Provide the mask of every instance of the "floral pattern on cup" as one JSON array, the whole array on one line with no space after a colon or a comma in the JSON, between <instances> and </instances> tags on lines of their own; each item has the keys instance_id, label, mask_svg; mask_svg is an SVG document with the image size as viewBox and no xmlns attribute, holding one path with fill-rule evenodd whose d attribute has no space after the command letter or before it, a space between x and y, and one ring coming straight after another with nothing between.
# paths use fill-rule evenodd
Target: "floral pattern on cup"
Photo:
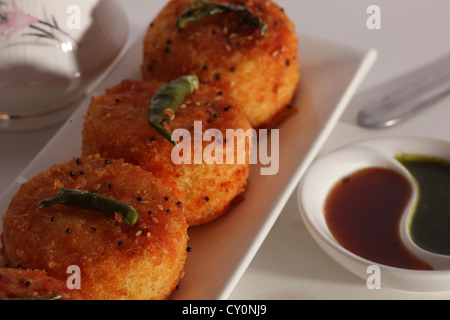
<instances>
[{"instance_id":1,"label":"floral pattern on cup","mask_svg":"<svg viewBox=\"0 0 450 320\"><path fill-rule=\"evenodd\" d=\"M60 28L54 16L51 17L52 22L44 21L25 12L18 7L15 0L11 0L11 8L7 8L7 3L0 1L0 42L8 43L13 35L21 32L21 36L26 37L43 38L52 40L64 45L67 50L68 51L73 49L71 45L73 43L79 46L79 43L66 32ZM71 44L68 47L67 44Z\"/></svg>"}]
</instances>

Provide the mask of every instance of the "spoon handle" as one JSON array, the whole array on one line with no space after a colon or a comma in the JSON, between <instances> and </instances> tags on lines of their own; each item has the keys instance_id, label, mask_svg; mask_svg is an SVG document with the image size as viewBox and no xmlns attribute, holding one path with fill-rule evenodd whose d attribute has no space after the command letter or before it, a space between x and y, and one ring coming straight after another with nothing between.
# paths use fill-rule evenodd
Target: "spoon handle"
<instances>
[{"instance_id":1,"label":"spoon handle","mask_svg":"<svg viewBox=\"0 0 450 320\"><path fill-rule=\"evenodd\" d=\"M394 79L385 85L389 88L387 92L378 98L364 106L358 114L358 121L361 126L371 128L386 128L397 124L413 116L427 107L431 106L435 102L441 99L450 93L450 56L447 56L435 62L399 78Z\"/></svg>"}]
</instances>

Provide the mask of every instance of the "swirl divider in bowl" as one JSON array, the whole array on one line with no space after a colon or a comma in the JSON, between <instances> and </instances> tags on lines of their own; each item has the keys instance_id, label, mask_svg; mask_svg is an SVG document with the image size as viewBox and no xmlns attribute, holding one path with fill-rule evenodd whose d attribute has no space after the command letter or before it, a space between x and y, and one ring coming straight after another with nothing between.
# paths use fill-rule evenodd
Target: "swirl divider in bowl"
<instances>
[{"instance_id":1,"label":"swirl divider in bowl","mask_svg":"<svg viewBox=\"0 0 450 320\"><path fill-rule=\"evenodd\" d=\"M382 271L383 286L401 290L423 292L433 292L450 290L450 256L439 255L426 251L415 244L411 237L409 230L410 223L418 197L418 190L414 179L409 172L400 162L395 159L396 155L405 153L431 155L450 160L450 143L443 141L424 138L385 138L364 141L340 148L318 159L310 168L303 178L299 186L298 197L299 207L302 219L311 235L323 250L339 264L361 278L368 278L367 268L372 265L378 265ZM379 167L394 170L406 178L412 186L413 194L401 218L400 229L401 239L410 252L431 266L435 270L415 270L405 269L379 264L361 257L349 251L341 246L329 230L325 218L323 206L332 187L341 179L359 170L371 167Z\"/></svg>"}]
</instances>

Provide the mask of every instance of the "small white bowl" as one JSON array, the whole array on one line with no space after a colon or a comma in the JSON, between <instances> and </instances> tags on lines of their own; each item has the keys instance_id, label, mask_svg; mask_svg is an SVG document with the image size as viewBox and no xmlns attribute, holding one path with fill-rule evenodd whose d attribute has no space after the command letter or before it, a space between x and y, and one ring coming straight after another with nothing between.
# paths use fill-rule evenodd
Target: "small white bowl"
<instances>
[{"instance_id":1,"label":"small white bowl","mask_svg":"<svg viewBox=\"0 0 450 320\"><path fill-rule=\"evenodd\" d=\"M350 145L339 149L319 158L310 168L304 176L299 186L298 195L299 208L302 219L311 235L323 250L340 265L356 275L366 280L371 276L367 272L369 266L376 265L381 269L381 286L407 291L424 292L440 292L450 290L450 257L431 253L420 248L411 240L408 229L408 221L417 196L417 190L413 179L407 171L394 157L401 153L435 156L445 159L450 159L450 142L424 138L385 138L365 141ZM401 236L408 249L420 259L432 266L435 270L412 270L393 267L384 265L370 261L355 254L342 247L333 236L328 227L325 218L323 208L325 201L331 190L339 180L362 169L371 167L380 167L397 171L410 181L413 188L413 195L401 221Z\"/></svg>"},{"instance_id":2,"label":"small white bowl","mask_svg":"<svg viewBox=\"0 0 450 320\"><path fill-rule=\"evenodd\" d=\"M120 53L128 36L128 21L120 4L115 0L1 0L0 5L0 131L17 131L37 129L63 122L73 112L77 102L94 82L111 64Z\"/></svg>"}]
</instances>

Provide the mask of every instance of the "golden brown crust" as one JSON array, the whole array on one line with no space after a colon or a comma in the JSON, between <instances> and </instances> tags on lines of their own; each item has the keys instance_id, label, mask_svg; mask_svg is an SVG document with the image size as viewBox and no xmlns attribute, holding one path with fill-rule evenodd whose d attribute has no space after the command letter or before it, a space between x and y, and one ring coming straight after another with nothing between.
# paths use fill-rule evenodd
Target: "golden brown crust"
<instances>
[{"instance_id":1,"label":"golden brown crust","mask_svg":"<svg viewBox=\"0 0 450 320\"><path fill-rule=\"evenodd\" d=\"M173 292L183 272L187 242L187 225L176 196L157 179L147 172L122 160L114 161L106 161L98 156L93 156L79 161L62 162L41 173L23 185L14 197L3 219L4 229L2 236L4 263L11 267L19 265L24 268L46 270L49 276L62 280L68 279L67 268L72 265L80 266L82 279L82 290L87 293L94 299L165 299ZM106 214L59 205L41 209L36 206L41 200L54 196L63 188L93 192L121 201L134 207L139 213L138 223L133 227L110 218Z\"/></svg>"},{"instance_id":2,"label":"golden brown crust","mask_svg":"<svg viewBox=\"0 0 450 320\"><path fill-rule=\"evenodd\" d=\"M49 277L43 270L25 270L19 269L7 268L5 269L0 269L0 300L9 299L48 299L69 300L87 300L89 296L78 290L72 290L68 289L66 282Z\"/></svg>"},{"instance_id":3,"label":"golden brown crust","mask_svg":"<svg viewBox=\"0 0 450 320\"><path fill-rule=\"evenodd\" d=\"M209 222L222 215L229 209L233 199L242 194L245 190L249 173L249 143L245 144L246 160L242 165L233 160L233 164L194 164L194 147L192 142L191 164L174 164L172 157L173 145L156 132L149 124L147 114L150 100L163 83L153 81L145 82L124 80L121 84L107 90L105 95L93 98L85 119L83 134L83 155L98 153L107 158L122 158L151 172L160 179L175 193L182 203L188 224L194 226ZM204 132L210 128L222 133L225 140L227 129L241 129L245 131L251 128L248 120L241 107L228 97L227 92L218 90L210 86L200 85L200 88L185 99L185 106L176 112L175 119L165 126L172 132L176 129L186 129L194 139L194 121L200 121ZM203 150L207 146L212 142L203 142Z\"/></svg>"},{"instance_id":4,"label":"golden brown crust","mask_svg":"<svg viewBox=\"0 0 450 320\"><path fill-rule=\"evenodd\" d=\"M280 7L270 0L218 0L219 2L243 4L269 26L265 36L261 37L260 30L232 13L208 17L188 25L181 31L174 25L177 19L195 0L172 0L164 8L150 26L144 41L144 59L141 69L145 80L155 79L166 82L187 74L196 74L201 82L225 89L231 89L231 96L244 106L253 127L257 128L269 125L274 117L290 104L297 89L300 78L298 59L298 41L294 25Z\"/></svg>"}]
</instances>

